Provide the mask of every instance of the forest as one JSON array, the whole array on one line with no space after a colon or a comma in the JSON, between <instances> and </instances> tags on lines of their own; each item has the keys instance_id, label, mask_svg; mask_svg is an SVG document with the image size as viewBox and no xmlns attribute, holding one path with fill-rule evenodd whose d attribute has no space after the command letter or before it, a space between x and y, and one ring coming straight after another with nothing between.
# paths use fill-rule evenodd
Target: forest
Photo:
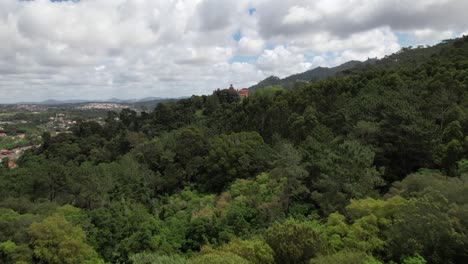
<instances>
[{"instance_id":1,"label":"forest","mask_svg":"<svg viewBox=\"0 0 468 264\"><path fill-rule=\"evenodd\" d=\"M158 104L153 111L137 112L128 109L108 113L104 125L92 122L79 121L69 132L52 136L46 132L39 147L27 151L17 162L17 169L0 168L0 263L130 263L139 264L162 263L210 263L263 264L286 263L329 264L336 263L359 264L397 263L406 264L468 263L468 36L430 47L408 48L374 63L349 69L339 75L315 82L298 82L292 90L272 85L253 92L242 100L234 90L217 90L208 96L198 96Z\"/></svg>"}]
</instances>

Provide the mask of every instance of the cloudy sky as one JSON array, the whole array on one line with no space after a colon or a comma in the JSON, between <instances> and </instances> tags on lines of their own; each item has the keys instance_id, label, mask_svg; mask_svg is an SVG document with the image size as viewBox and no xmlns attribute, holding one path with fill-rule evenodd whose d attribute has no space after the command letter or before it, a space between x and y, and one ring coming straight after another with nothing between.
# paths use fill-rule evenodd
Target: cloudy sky
<instances>
[{"instance_id":1,"label":"cloudy sky","mask_svg":"<svg viewBox=\"0 0 468 264\"><path fill-rule=\"evenodd\" d=\"M209 93L219 87L227 87L231 82L237 87L247 87L271 75L282 77L320 66L334 66L349 60L364 60L370 57L381 57L399 50L403 46L437 43L441 40L460 36L468 31L468 20L466 16L468 1L464 0L199 0L79 0L71 1L49 0L21 1L17 0L0 0L0 102L37 101L48 99L91 99L161 97L175 97Z\"/></svg>"}]
</instances>

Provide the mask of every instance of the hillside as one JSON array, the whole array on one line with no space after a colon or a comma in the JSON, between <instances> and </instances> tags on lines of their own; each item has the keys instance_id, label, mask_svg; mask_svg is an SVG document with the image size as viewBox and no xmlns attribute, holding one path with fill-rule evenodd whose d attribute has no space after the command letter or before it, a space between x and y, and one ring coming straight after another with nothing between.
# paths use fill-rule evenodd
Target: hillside
<instances>
[{"instance_id":1,"label":"hillside","mask_svg":"<svg viewBox=\"0 0 468 264\"><path fill-rule=\"evenodd\" d=\"M62 263L49 256L57 256L71 263L252 263L257 264L398 263L439 264L468 262L468 68L468 36L427 48L408 49L371 63L352 62L333 69L320 68L280 80L271 77L264 82L271 84L330 75L325 79L301 84L290 90L271 86L242 100L234 90L218 90L209 96L194 96L176 101L159 103L153 111L136 112L129 109L109 113L103 125L93 122L78 122L70 131L53 136L44 132L41 145L28 151L18 160L16 169L0 168L0 263Z\"/></svg>"},{"instance_id":2,"label":"hillside","mask_svg":"<svg viewBox=\"0 0 468 264\"><path fill-rule=\"evenodd\" d=\"M264 88L271 85L279 85L286 89L293 89L295 82L304 82L317 81L322 80L335 75L339 73L353 68L359 65L364 64L370 63L374 60L369 60L365 62L354 61L350 61L336 67L329 68L325 67L318 67L307 71L302 73L292 75L282 79L274 76L269 77L255 85L249 87L249 90L254 91L254 90Z\"/></svg>"},{"instance_id":3,"label":"hillside","mask_svg":"<svg viewBox=\"0 0 468 264\"><path fill-rule=\"evenodd\" d=\"M402 65L408 66L410 65L417 66L425 62L433 55L438 53L453 44L454 40L448 40L433 46L405 47L398 52L381 59L369 59L363 62L357 61L350 61L335 67L330 68L324 67L318 67L305 72L289 76L282 79L275 76L271 76L248 88L252 91L270 86L277 85L281 86L286 89L293 89L296 83L305 83L323 80L329 77L348 74L353 71L372 69L398 67Z\"/></svg>"}]
</instances>

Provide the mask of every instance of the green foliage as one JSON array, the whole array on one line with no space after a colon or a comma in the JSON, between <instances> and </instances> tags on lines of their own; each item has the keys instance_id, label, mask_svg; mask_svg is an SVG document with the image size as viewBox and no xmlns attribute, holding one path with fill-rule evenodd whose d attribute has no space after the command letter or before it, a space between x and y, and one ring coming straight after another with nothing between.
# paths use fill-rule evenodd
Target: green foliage
<instances>
[{"instance_id":1,"label":"green foliage","mask_svg":"<svg viewBox=\"0 0 468 264\"><path fill-rule=\"evenodd\" d=\"M230 252L224 252L214 251L216 252L205 253L207 254L198 255L193 257L188 260L188 264L247 264L252 263L247 260L241 257L240 256Z\"/></svg>"},{"instance_id":2,"label":"green foliage","mask_svg":"<svg viewBox=\"0 0 468 264\"><path fill-rule=\"evenodd\" d=\"M218 201L218 207L227 215L236 215L228 212L235 208L229 203L233 200L237 206L242 206L253 211L253 219L268 222L272 222L284 215L284 208L281 200L285 191L286 186L286 182L284 178L278 179L273 178L269 173L262 173L254 179L241 179L237 180L228 188L228 192L221 195Z\"/></svg>"},{"instance_id":3,"label":"green foliage","mask_svg":"<svg viewBox=\"0 0 468 264\"><path fill-rule=\"evenodd\" d=\"M185 257L176 255L166 256L168 255L160 255L153 253L137 253L139 254L132 255L130 258L133 264L183 264L187 263L187 261Z\"/></svg>"},{"instance_id":4,"label":"green foliage","mask_svg":"<svg viewBox=\"0 0 468 264\"><path fill-rule=\"evenodd\" d=\"M397 214L398 221L392 226L389 235L389 247L394 259L398 258L398 256L411 256L417 253L421 254L431 263L452 263L455 249L464 248L464 243L461 239L461 234L457 231L454 219L450 214L449 204L446 199L436 194L428 194L418 198L410 199L405 205L401 207Z\"/></svg>"},{"instance_id":5,"label":"green foliage","mask_svg":"<svg viewBox=\"0 0 468 264\"><path fill-rule=\"evenodd\" d=\"M253 264L273 264L274 262L273 251L268 244L260 238L255 238L250 240L243 240L235 239L224 245L220 247L220 251L226 252L230 252L240 256Z\"/></svg>"},{"instance_id":6,"label":"green foliage","mask_svg":"<svg viewBox=\"0 0 468 264\"><path fill-rule=\"evenodd\" d=\"M450 203L464 204L468 204L468 187L466 184L466 175L464 175L459 178L448 177L437 171L425 170L420 171L410 175L400 182L395 182L389 193L393 195L398 194L407 197L420 197L427 193L436 193L444 196Z\"/></svg>"},{"instance_id":7,"label":"green foliage","mask_svg":"<svg viewBox=\"0 0 468 264\"><path fill-rule=\"evenodd\" d=\"M281 93L285 91L283 87L279 85L270 85L272 86L268 86L261 89L255 90L255 96L261 96L259 97L265 96L263 97L273 96L276 94Z\"/></svg>"},{"instance_id":8,"label":"green foliage","mask_svg":"<svg viewBox=\"0 0 468 264\"><path fill-rule=\"evenodd\" d=\"M266 161L260 152L264 146L263 138L257 133L253 132L243 132L234 134L217 136L211 140L209 148L209 153L205 161L206 176L201 180L206 183L206 190L217 191L221 191L229 183L238 178L247 178L260 172L265 166Z\"/></svg>"},{"instance_id":9,"label":"green foliage","mask_svg":"<svg viewBox=\"0 0 468 264\"><path fill-rule=\"evenodd\" d=\"M403 259L402 264L425 264L427 263L425 259L421 256L418 254L414 255L416 256L410 257L406 257L408 258Z\"/></svg>"},{"instance_id":10,"label":"green foliage","mask_svg":"<svg viewBox=\"0 0 468 264\"><path fill-rule=\"evenodd\" d=\"M158 209L159 216L163 222L161 232L161 237L159 251L168 254L172 254L181 250L199 250L203 244L207 243L207 237L215 236L216 230L213 220L215 204L215 199L214 195L203 195L187 189L179 193L165 199L163 204Z\"/></svg>"},{"instance_id":11,"label":"green foliage","mask_svg":"<svg viewBox=\"0 0 468 264\"><path fill-rule=\"evenodd\" d=\"M341 210L350 199L359 199L368 196L374 196L377 194L375 188L383 185L383 181L380 172L373 166L374 154L370 148L362 145L355 141L346 141L330 149L318 150L313 139L312 142L308 143L311 149L306 150L311 154L310 166L312 173L315 174L319 171L313 194L314 199L325 213L333 212L337 210Z\"/></svg>"},{"instance_id":12,"label":"green foliage","mask_svg":"<svg viewBox=\"0 0 468 264\"><path fill-rule=\"evenodd\" d=\"M299 222L293 219L289 219L282 223L280 222L275 223L266 231L265 236L266 241L273 250L276 263L305 263L310 259L314 257L328 253L330 249L327 241L323 227L314 222Z\"/></svg>"},{"instance_id":13,"label":"green foliage","mask_svg":"<svg viewBox=\"0 0 468 264\"><path fill-rule=\"evenodd\" d=\"M464 176L468 175L468 161L467 159L463 159L463 160L458 161L458 173L460 176Z\"/></svg>"},{"instance_id":14,"label":"green foliage","mask_svg":"<svg viewBox=\"0 0 468 264\"><path fill-rule=\"evenodd\" d=\"M283 211L288 212L292 203L296 200L297 201L306 200L309 196L309 191L305 185L304 181L307 179L308 173L301 165L301 158L300 152L295 149L291 144L281 143L273 149L275 152L273 166L273 168L270 173L271 177L279 181L284 182L283 190L280 199L282 202Z\"/></svg>"},{"instance_id":15,"label":"green foliage","mask_svg":"<svg viewBox=\"0 0 468 264\"><path fill-rule=\"evenodd\" d=\"M31 214L20 214L12 209L0 208L0 227L2 231L0 234L0 241L6 241L10 239L17 242L24 242L27 240L27 236L25 230L32 222L38 221L39 217L35 215Z\"/></svg>"},{"instance_id":16,"label":"green foliage","mask_svg":"<svg viewBox=\"0 0 468 264\"><path fill-rule=\"evenodd\" d=\"M122 262L127 260L132 253L157 250L161 244L160 229L162 229L159 219L151 215L142 205L121 202L112 204L107 208L102 208L92 211L90 216L93 225L97 228L96 240L98 252L107 260L114 262Z\"/></svg>"},{"instance_id":17,"label":"green foliage","mask_svg":"<svg viewBox=\"0 0 468 264\"><path fill-rule=\"evenodd\" d=\"M4 263L26 263L31 262L32 258L32 252L27 246L23 245L18 246L16 243L10 240L6 240L8 241L1 242L0 245L0 260Z\"/></svg>"},{"instance_id":18,"label":"green foliage","mask_svg":"<svg viewBox=\"0 0 468 264\"><path fill-rule=\"evenodd\" d=\"M331 255L323 256L311 259L310 264L366 264L380 264L383 262L376 261L373 257L366 254L362 252L344 251L339 252Z\"/></svg>"},{"instance_id":19,"label":"green foliage","mask_svg":"<svg viewBox=\"0 0 468 264\"><path fill-rule=\"evenodd\" d=\"M82 229L69 223L63 216L55 215L45 218L41 223L33 223L28 229L28 233L30 237L30 246L32 247L34 254L34 258L40 263L94 263L103 263L99 258L93 248L86 243L86 234Z\"/></svg>"},{"instance_id":20,"label":"green foliage","mask_svg":"<svg viewBox=\"0 0 468 264\"><path fill-rule=\"evenodd\" d=\"M368 198L361 200L351 200L351 203L345 208L347 218L343 215L336 213L330 214L326 223L328 235L332 245L335 250L341 250L345 249L362 252L373 253L381 252L387 246L386 237L388 230L392 227L396 213L406 201L400 197L397 196L387 200L377 200L372 198Z\"/></svg>"}]
</instances>

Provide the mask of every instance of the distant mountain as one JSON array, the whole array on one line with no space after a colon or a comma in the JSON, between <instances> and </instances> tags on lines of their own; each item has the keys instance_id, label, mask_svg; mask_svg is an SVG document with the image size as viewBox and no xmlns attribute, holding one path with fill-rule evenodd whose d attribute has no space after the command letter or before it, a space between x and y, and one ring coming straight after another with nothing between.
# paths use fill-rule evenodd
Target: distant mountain
<instances>
[{"instance_id":1,"label":"distant mountain","mask_svg":"<svg viewBox=\"0 0 468 264\"><path fill-rule=\"evenodd\" d=\"M169 98L153 97L148 97L140 99L136 102L148 102L155 101L166 100Z\"/></svg>"},{"instance_id":2,"label":"distant mountain","mask_svg":"<svg viewBox=\"0 0 468 264\"><path fill-rule=\"evenodd\" d=\"M38 102L20 102L15 104L29 104L48 105L53 105L70 104L75 104L91 102L92 101L86 100L78 100L80 99L72 100L59 100L49 99L44 101Z\"/></svg>"},{"instance_id":3,"label":"distant mountain","mask_svg":"<svg viewBox=\"0 0 468 264\"><path fill-rule=\"evenodd\" d=\"M96 102L107 102L111 103L109 102L116 103L126 103L130 101L133 101L133 99L122 99L116 98L112 98L107 100L101 100Z\"/></svg>"},{"instance_id":4,"label":"distant mountain","mask_svg":"<svg viewBox=\"0 0 468 264\"><path fill-rule=\"evenodd\" d=\"M49 106L55 105L74 104L80 104L94 102L96 101L88 100L82 100L78 99L70 100L61 100L49 99L47 100L46 100L38 102L18 102L13 104L25 104L46 105L51 105Z\"/></svg>"},{"instance_id":5,"label":"distant mountain","mask_svg":"<svg viewBox=\"0 0 468 264\"><path fill-rule=\"evenodd\" d=\"M82 100L78 99L74 100L59 100L49 99L44 101L38 102L19 102L15 104L26 104L49 105L58 105L73 104L96 103L116 103L127 104L144 103L148 102L161 101L170 100L173 98L151 97L145 97L147 98L137 99L125 99L113 98L105 100Z\"/></svg>"},{"instance_id":6,"label":"distant mountain","mask_svg":"<svg viewBox=\"0 0 468 264\"><path fill-rule=\"evenodd\" d=\"M249 90L254 90L266 87L272 85L280 85L287 89L291 89L294 87L294 83L299 82L306 82L322 80L335 75L339 73L353 68L360 65L373 63L377 59L370 59L364 62L356 61L350 61L335 67L330 68L326 67L318 67L307 71L302 73L292 75L288 77L281 79L275 76L271 76L262 81L255 85L250 87Z\"/></svg>"}]
</instances>

